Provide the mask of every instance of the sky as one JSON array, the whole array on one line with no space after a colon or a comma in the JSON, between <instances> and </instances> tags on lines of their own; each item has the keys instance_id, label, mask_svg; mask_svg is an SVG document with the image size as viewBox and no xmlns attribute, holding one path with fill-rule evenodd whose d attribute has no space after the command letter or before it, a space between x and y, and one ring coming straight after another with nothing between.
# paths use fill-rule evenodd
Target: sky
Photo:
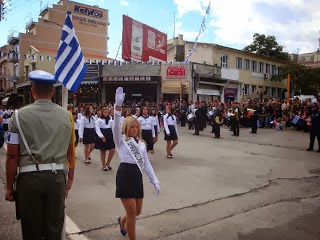
<instances>
[{"instance_id":1,"label":"sky","mask_svg":"<svg viewBox=\"0 0 320 240\"><path fill-rule=\"evenodd\" d=\"M78 0L89 5L96 5L109 10L109 53L108 57L115 58L121 41L122 27L122 15L124 14L166 33L170 40L174 35L174 18L176 27L175 36L182 33L185 40L194 41L199 32L202 20L206 17L205 30L199 38L199 42L214 43L238 49L242 49L253 41L253 34L257 33L269 35L274 35L277 39L278 43L285 46L284 50L290 53L303 53L316 51L319 47L320 13L318 9L320 5L319 0L212 0L210 13L206 15L206 10L210 0ZM7 12L5 19L0 22L0 46L6 44L8 34L10 30L16 30L24 32L26 23L32 16L35 21L39 14L41 5L57 3L57 0L9 0L5 4Z\"/></svg>"}]
</instances>

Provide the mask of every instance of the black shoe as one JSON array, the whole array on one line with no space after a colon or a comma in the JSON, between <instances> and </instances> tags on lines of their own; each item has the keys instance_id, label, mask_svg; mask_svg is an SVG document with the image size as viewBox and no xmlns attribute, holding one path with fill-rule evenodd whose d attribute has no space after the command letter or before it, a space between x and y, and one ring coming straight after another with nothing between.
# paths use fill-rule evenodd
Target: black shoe
<instances>
[{"instance_id":1,"label":"black shoe","mask_svg":"<svg viewBox=\"0 0 320 240\"><path fill-rule=\"evenodd\" d=\"M193 133L193 135L199 135L199 133Z\"/></svg>"},{"instance_id":2,"label":"black shoe","mask_svg":"<svg viewBox=\"0 0 320 240\"><path fill-rule=\"evenodd\" d=\"M309 147L306 151L313 151L313 148Z\"/></svg>"}]
</instances>

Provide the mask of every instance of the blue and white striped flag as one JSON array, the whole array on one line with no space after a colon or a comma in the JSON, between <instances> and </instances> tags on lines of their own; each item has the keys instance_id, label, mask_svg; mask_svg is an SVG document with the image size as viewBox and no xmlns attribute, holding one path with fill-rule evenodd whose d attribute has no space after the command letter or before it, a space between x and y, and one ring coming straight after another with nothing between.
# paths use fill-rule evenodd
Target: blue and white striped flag
<instances>
[{"instance_id":1,"label":"blue and white striped flag","mask_svg":"<svg viewBox=\"0 0 320 240\"><path fill-rule=\"evenodd\" d=\"M62 30L62 33L55 64L55 78L62 83L65 87L74 92L77 90L86 74L87 68L82 52L81 48L74 29L71 18L71 13L72 12L68 11L66 17L65 23Z\"/></svg>"}]
</instances>

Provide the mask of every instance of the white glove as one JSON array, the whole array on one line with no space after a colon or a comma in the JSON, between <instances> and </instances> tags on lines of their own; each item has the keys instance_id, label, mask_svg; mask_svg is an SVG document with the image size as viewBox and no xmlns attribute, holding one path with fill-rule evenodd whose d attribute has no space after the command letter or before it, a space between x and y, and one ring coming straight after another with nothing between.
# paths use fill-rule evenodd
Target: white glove
<instances>
[{"instance_id":1,"label":"white glove","mask_svg":"<svg viewBox=\"0 0 320 240\"><path fill-rule=\"evenodd\" d=\"M158 197L160 194L160 187L159 183L155 183L154 186L154 187L156 191L156 196Z\"/></svg>"},{"instance_id":2,"label":"white glove","mask_svg":"<svg viewBox=\"0 0 320 240\"><path fill-rule=\"evenodd\" d=\"M123 103L125 98L125 93L123 93L123 89L122 87L118 87L116 90L115 98L115 102L117 106L122 106Z\"/></svg>"}]
</instances>

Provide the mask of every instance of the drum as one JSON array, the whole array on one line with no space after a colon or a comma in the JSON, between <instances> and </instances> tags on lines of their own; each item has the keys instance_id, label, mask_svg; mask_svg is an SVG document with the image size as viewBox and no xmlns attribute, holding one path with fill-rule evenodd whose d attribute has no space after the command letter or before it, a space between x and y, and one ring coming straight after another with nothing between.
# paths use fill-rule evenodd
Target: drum
<instances>
[{"instance_id":1,"label":"drum","mask_svg":"<svg viewBox=\"0 0 320 240\"><path fill-rule=\"evenodd\" d=\"M214 113L212 110L207 113L207 117L210 119Z\"/></svg>"},{"instance_id":2,"label":"drum","mask_svg":"<svg viewBox=\"0 0 320 240\"><path fill-rule=\"evenodd\" d=\"M189 113L187 117L188 121L192 121L191 122L195 120L196 116L194 114L190 113L190 115Z\"/></svg>"}]
</instances>

